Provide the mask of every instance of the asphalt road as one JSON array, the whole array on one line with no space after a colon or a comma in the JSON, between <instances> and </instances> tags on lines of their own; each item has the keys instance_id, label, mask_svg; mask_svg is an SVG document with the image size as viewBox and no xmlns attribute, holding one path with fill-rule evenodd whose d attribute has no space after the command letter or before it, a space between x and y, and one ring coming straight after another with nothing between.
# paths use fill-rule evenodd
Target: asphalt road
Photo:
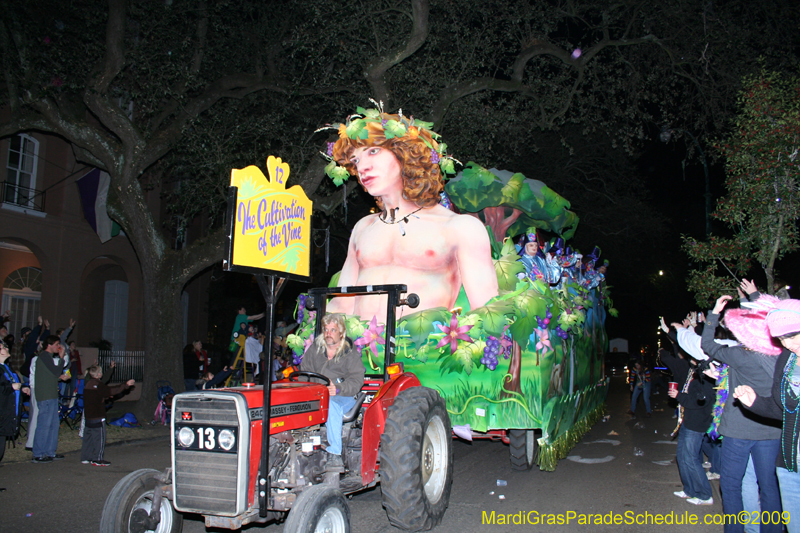
<instances>
[{"instance_id":1,"label":"asphalt road","mask_svg":"<svg viewBox=\"0 0 800 533\"><path fill-rule=\"evenodd\" d=\"M715 505L702 507L693 506L673 495L681 486L675 459L676 445L668 436L675 423L664 392L653 397L655 411L652 418L631 419L627 414L629 395L621 377L614 377L608 400L609 421L597 423L569 455L602 462L578 462L567 459L560 461L555 472L514 472L508 464L508 448L500 443L477 441L473 443L455 442L454 482L448 509L436 533L462 533L484 531L568 532L575 531L663 531L679 529L690 531L722 531L722 526L590 525L580 525L574 517L569 525L493 525L484 523L494 510L496 523L499 516L519 513L534 518L539 514L616 514L640 519L671 513L683 518L685 512L697 515L700 525L706 514L722 513L718 481L712 482ZM166 439L107 447L106 458L113 463L111 467L102 468L79 464L79 453L67 454L67 459L50 464L14 463L0 466L0 486L8 489L0 495L1 516L0 531L73 532L97 531L101 512L106 496L119 479L140 468L164 469L169 464L169 447ZM381 505L380 488L354 495L350 501L353 533L378 533L398 530L390 526ZM186 516L183 532L198 533L207 531L201 517ZM282 525L271 525L265 531L282 532ZM643 450L643 456L634 456L634 447ZM507 486L497 487L497 480L506 480ZM258 526L244 528L250 532Z\"/></svg>"}]
</instances>

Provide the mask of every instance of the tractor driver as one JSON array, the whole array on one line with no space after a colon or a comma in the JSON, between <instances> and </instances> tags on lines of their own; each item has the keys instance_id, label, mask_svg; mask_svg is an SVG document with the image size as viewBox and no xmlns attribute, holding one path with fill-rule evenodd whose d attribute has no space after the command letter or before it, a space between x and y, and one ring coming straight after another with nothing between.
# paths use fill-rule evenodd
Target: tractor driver
<instances>
[{"instance_id":1,"label":"tractor driver","mask_svg":"<svg viewBox=\"0 0 800 533\"><path fill-rule=\"evenodd\" d=\"M302 359L301 370L321 374L332 380L328 386L330 397L328 418L326 423L328 446L326 450L328 454L327 471L341 471L343 467L342 455L342 427L344 414L355 405L355 396L363 386L365 371L360 354L350 339L346 337L344 314L335 314L326 314L322 319L322 333L306 351Z\"/></svg>"}]
</instances>

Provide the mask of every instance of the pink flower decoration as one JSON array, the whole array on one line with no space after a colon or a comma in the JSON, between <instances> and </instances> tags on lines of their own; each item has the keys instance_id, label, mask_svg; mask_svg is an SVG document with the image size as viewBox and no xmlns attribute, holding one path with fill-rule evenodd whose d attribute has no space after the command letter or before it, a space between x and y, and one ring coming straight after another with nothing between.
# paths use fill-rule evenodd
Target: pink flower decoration
<instances>
[{"instance_id":1,"label":"pink flower decoration","mask_svg":"<svg viewBox=\"0 0 800 533\"><path fill-rule=\"evenodd\" d=\"M573 59L577 59L581 56L582 52L583 51L579 48L576 48L572 53L571 55Z\"/></svg>"},{"instance_id":2,"label":"pink flower decoration","mask_svg":"<svg viewBox=\"0 0 800 533\"><path fill-rule=\"evenodd\" d=\"M542 350L545 354L544 348L547 347L550 351L554 351L552 347L551 343L549 339L549 330L545 328L545 329L536 328L537 336L539 340L536 345L537 351Z\"/></svg>"},{"instance_id":3,"label":"pink flower decoration","mask_svg":"<svg viewBox=\"0 0 800 533\"><path fill-rule=\"evenodd\" d=\"M364 332L363 336L354 341L354 345L360 347L368 346L374 355L377 357L377 344L385 344L385 340L381 335L386 327L382 325L378 327L375 314L368 327Z\"/></svg>"},{"instance_id":4,"label":"pink flower decoration","mask_svg":"<svg viewBox=\"0 0 800 533\"><path fill-rule=\"evenodd\" d=\"M314 334L312 333L304 342L304 347L303 351L305 352L308 348L313 343L314 339Z\"/></svg>"},{"instance_id":5,"label":"pink flower decoration","mask_svg":"<svg viewBox=\"0 0 800 533\"><path fill-rule=\"evenodd\" d=\"M440 348L449 343L450 345L451 354L457 350L458 340L462 340L472 342L472 339L465 333L473 327L473 325L463 326L458 327L458 320L456 314L453 312L450 323L450 326L438 325L439 328L445 335L439 342L435 348Z\"/></svg>"}]
</instances>

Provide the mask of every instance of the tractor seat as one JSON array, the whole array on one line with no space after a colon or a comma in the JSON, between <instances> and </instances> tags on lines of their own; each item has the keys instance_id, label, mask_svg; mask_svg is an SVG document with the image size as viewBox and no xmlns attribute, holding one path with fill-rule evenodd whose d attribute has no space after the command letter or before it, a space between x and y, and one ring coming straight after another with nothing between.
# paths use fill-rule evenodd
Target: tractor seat
<instances>
[{"instance_id":1,"label":"tractor seat","mask_svg":"<svg viewBox=\"0 0 800 533\"><path fill-rule=\"evenodd\" d=\"M368 394L364 391L360 391L355 397L356 402L352 408L344 414L343 419L343 423L347 423L351 422L356 419L360 411L362 405Z\"/></svg>"}]
</instances>

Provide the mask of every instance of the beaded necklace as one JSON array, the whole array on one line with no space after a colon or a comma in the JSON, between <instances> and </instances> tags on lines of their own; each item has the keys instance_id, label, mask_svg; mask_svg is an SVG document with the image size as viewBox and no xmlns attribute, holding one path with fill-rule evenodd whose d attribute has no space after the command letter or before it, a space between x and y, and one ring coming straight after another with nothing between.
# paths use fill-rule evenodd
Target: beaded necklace
<instances>
[{"instance_id":1,"label":"beaded necklace","mask_svg":"<svg viewBox=\"0 0 800 533\"><path fill-rule=\"evenodd\" d=\"M395 213L400 209L397 208L389 210L389 214L390 220L388 221L386 220L387 216L387 212L385 211L378 216L378 219L385 224L390 225L399 224L399 228L402 236L406 235L405 229L403 224L409 222L408 217L414 216L414 218L420 218L414 214L423 209L423 207L419 207L419 208L412 212L402 217L395 218Z\"/></svg>"},{"instance_id":2,"label":"beaded necklace","mask_svg":"<svg viewBox=\"0 0 800 533\"><path fill-rule=\"evenodd\" d=\"M781 386L781 404L783 408L782 416L784 432L788 429L787 420L787 414L795 415L792 431L791 451L788 458L785 449L785 439L781 438L781 445L784 462L787 469L793 472L797 472L796 458L796 454L791 452L797 451L797 434L798 417L796 414L800 408L799 396L795 394L791 387L793 382L790 376L794 374L795 366L797 357L795 353L792 353L784 369ZM794 402L794 407L790 408L787 403L787 399Z\"/></svg>"}]
</instances>

